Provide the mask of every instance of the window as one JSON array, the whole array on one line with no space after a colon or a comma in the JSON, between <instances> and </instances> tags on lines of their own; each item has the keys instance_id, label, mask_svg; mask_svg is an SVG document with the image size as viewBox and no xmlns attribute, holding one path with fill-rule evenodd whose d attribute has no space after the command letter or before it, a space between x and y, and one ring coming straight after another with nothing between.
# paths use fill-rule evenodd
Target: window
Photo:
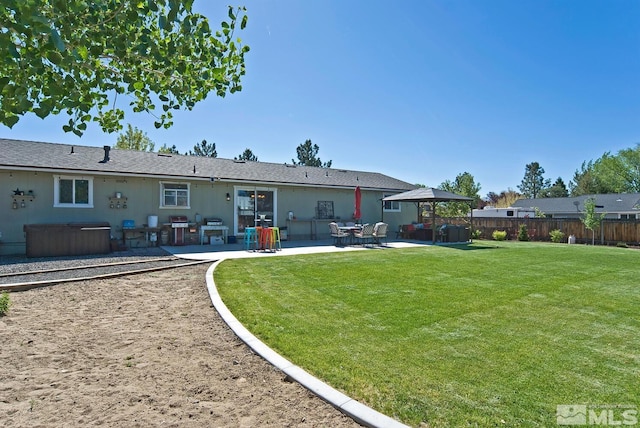
<instances>
[{"instance_id":1,"label":"window","mask_svg":"<svg viewBox=\"0 0 640 428\"><path fill-rule=\"evenodd\" d=\"M54 207L89 208L93 208L93 177L58 176L54 176Z\"/></svg>"},{"instance_id":2,"label":"window","mask_svg":"<svg viewBox=\"0 0 640 428\"><path fill-rule=\"evenodd\" d=\"M190 188L188 183L160 182L161 192L161 208L190 208Z\"/></svg>"},{"instance_id":3,"label":"window","mask_svg":"<svg viewBox=\"0 0 640 428\"><path fill-rule=\"evenodd\" d=\"M506 216L509 217L513 217L514 215L514 211L512 210L507 210L506 212Z\"/></svg>"},{"instance_id":4,"label":"window","mask_svg":"<svg viewBox=\"0 0 640 428\"><path fill-rule=\"evenodd\" d=\"M636 215L637 214L620 214L620 219L625 220L634 220L637 218Z\"/></svg>"},{"instance_id":5,"label":"window","mask_svg":"<svg viewBox=\"0 0 640 428\"><path fill-rule=\"evenodd\" d=\"M401 211L400 206L400 201L384 201L384 211L387 212L399 212ZM391 194L385 194L383 197L393 196Z\"/></svg>"}]
</instances>

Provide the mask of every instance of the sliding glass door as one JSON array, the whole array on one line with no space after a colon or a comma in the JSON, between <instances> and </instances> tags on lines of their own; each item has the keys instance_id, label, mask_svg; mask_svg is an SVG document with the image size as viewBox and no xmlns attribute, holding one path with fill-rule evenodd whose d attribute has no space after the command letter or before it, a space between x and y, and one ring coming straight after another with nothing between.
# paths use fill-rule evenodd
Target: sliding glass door
<instances>
[{"instance_id":1,"label":"sliding glass door","mask_svg":"<svg viewBox=\"0 0 640 428\"><path fill-rule=\"evenodd\" d=\"M277 189L273 188L264 188L236 187L234 195L234 205L235 217L234 234L239 235L244 234L245 227L253 227L259 224L259 220L264 216L268 225L273 226L277 226L276 222L277 214L276 206L277 198Z\"/></svg>"}]
</instances>

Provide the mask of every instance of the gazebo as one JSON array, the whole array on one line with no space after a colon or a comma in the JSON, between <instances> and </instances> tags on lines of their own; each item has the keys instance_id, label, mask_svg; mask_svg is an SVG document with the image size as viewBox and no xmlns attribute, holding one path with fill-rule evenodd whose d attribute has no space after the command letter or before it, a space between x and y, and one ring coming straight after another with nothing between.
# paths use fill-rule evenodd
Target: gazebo
<instances>
[{"instance_id":1,"label":"gazebo","mask_svg":"<svg viewBox=\"0 0 640 428\"><path fill-rule=\"evenodd\" d=\"M467 197L442 190L433 188L418 188L413 190L398 194L386 197L382 199L383 203L387 201L413 202L418 203L423 202L427 202L431 204L432 222L432 241L435 245L436 239L435 205L439 202L448 202L452 201L469 203L471 215L471 225L473 225L472 208L473 198Z\"/></svg>"}]
</instances>

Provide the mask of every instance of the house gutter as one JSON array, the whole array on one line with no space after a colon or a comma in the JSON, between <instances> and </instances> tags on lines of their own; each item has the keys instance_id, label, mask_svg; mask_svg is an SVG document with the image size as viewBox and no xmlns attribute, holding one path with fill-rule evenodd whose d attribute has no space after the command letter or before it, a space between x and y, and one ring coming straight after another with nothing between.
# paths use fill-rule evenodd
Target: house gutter
<instances>
[{"instance_id":1,"label":"house gutter","mask_svg":"<svg viewBox=\"0 0 640 428\"><path fill-rule=\"evenodd\" d=\"M86 169L46 168L40 167L40 168L25 166L0 165L0 170L4 170L34 172L45 172L55 174L82 174L96 176L116 176L125 177L148 178L164 180L174 180L178 179L195 181L212 182L261 186L268 185L277 186L300 187L309 187L329 189L347 189L351 190L360 184L356 183L347 185L333 185L314 183L297 183L273 181L268 181L246 180L236 178L210 177L196 177L184 175L172 175L142 174L130 173L115 171L99 171ZM373 187L360 186L362 190L371 191L394 192L404 192L408 189Z\"/></svg>"}]
</instances>

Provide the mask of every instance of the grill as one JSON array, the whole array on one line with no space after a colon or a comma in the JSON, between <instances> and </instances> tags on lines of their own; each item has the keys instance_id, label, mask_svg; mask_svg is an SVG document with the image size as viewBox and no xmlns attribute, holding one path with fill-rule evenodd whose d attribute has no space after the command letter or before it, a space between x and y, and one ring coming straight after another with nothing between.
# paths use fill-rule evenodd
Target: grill
<instances>
[{"instance_id":1,"label":"grill","mask_svg":"<svg viewBox=\"0 0 640 428\"><path fill-rule=\"evenodd\" d=\"M169 219L172 228L174 232L173 235L173 245L185 245L185 229L189 227L188 222L186 216L170 216Z\"/></svg>"},{"instance_id":2,"label":"grill","mask_svg":"<svg viewBox=\"0 0 640 428\"><path fill-rule=\"evenodd\" d=\"M219 226L223 224L223 222L221 219L217 218L208 218L206 219L205 220L205 224L208 226Z\"/></svg>"}]
</instances>

